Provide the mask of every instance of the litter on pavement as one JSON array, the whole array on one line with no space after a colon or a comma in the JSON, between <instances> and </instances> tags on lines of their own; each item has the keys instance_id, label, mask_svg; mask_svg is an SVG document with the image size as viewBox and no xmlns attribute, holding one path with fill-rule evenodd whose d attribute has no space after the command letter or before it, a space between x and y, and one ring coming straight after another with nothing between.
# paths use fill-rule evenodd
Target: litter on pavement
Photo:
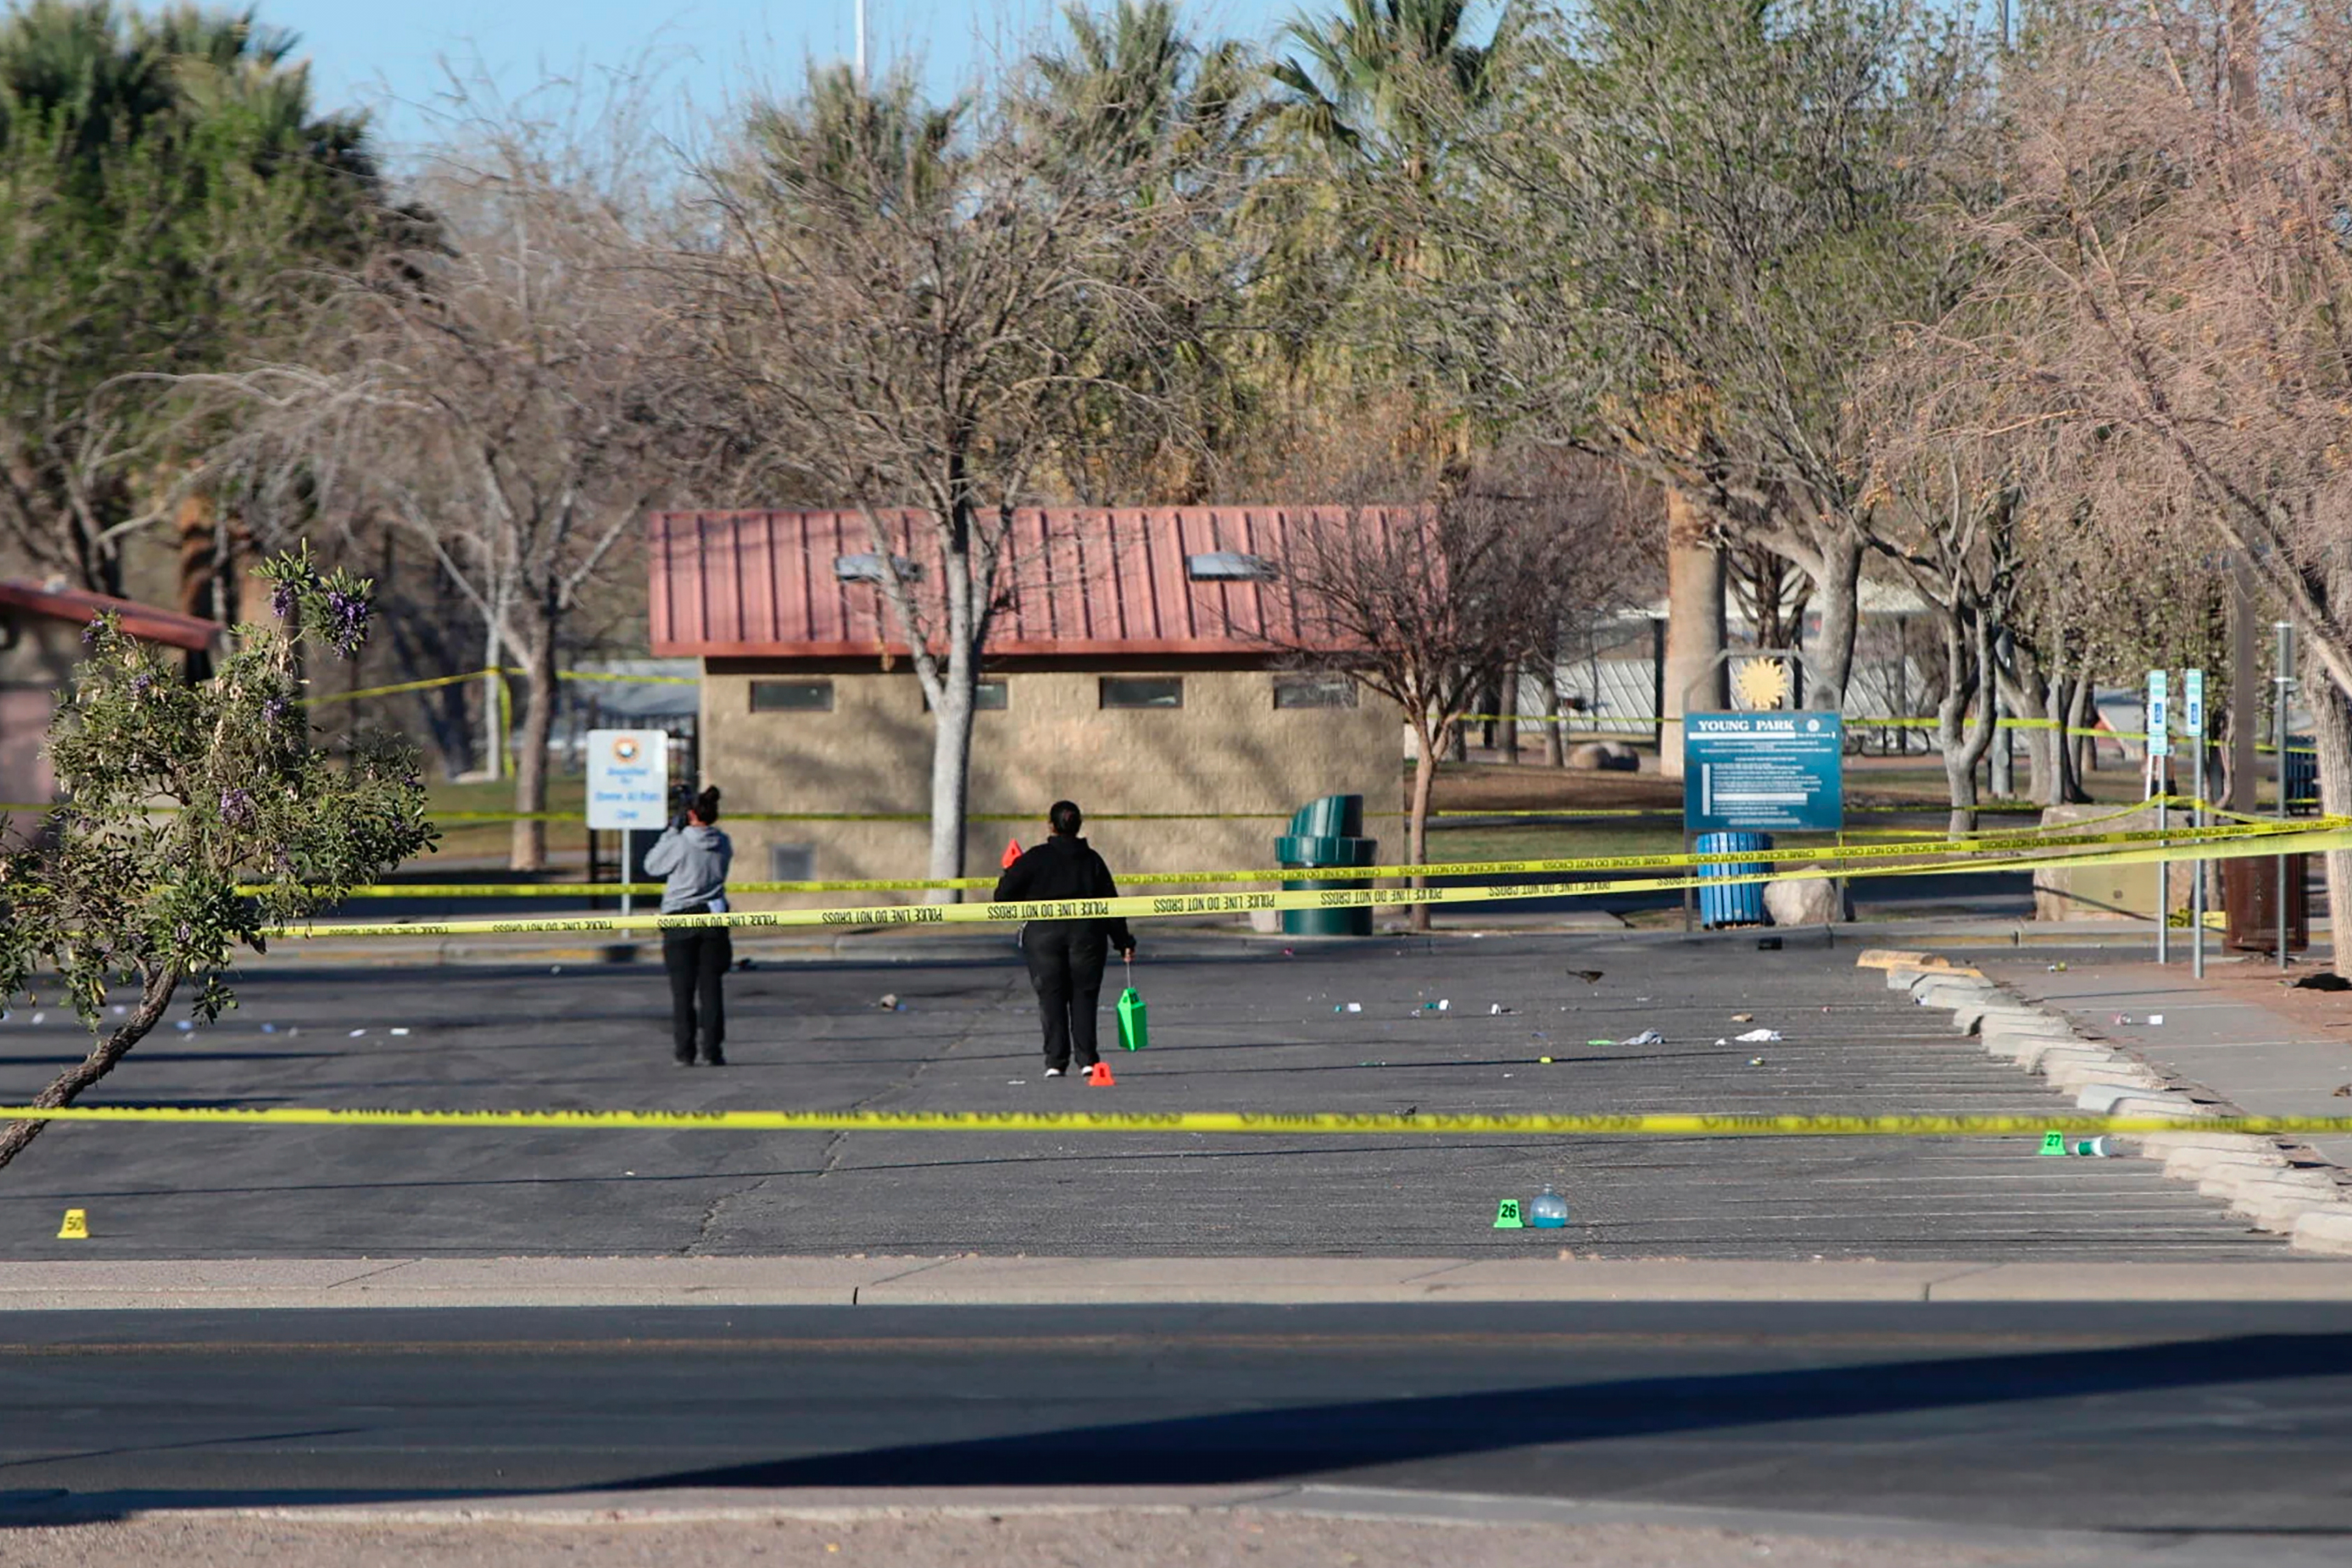
<instances>
[{"instance_id":1,"label":"litter on pavement","mask_svg":"<svg viewBox=\"0 0 2352 1568\"><path fill-rule=\"evenodd\" d=\"M1636 1035L1615 1042L1618 1046L1628 1047L1652 1046L1664 1043L1664 1036L1654 1029L1647 1029Z\"/></svg>"},{"instance_id":2,"label":"litter on pavement","mask_svg":"<svg viewBox=\"0 0 2352 1568\"><path fill-rule=\"evenodd\" d=\"M1743 1043L1780 1043L1783 1039L1779 1031L1765 1028L1759 1028L1743 1033L1736 1037L1738 1041Z\"/></svg>"}]
</instances>

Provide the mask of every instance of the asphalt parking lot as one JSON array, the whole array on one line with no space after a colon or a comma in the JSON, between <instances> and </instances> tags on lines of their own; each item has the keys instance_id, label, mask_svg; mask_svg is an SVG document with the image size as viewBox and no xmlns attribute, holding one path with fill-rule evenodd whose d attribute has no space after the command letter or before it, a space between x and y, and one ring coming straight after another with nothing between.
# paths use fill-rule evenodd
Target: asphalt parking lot
<instances>
[{"instance_id":1,"label":"asphalt parking lot","mask_svg":"<svg viewBox=\"0 0 2352 1568\"><path fill-rule=\"evenodd\" d=\"M2030 1140L1398 1137L504 1132L60 1125L0 1176L0 1237L12 1258L739 1253L1496 1256L1533 1251L1613 1257L2284 1260L2286 1250L2144 1161L2042 1160ZM1116 1089L1043 1079L1026 979L1013 955L762 966L731 978L730 1067L681 1071L668 1062L666 987L656 966L285 969L253 975L217 1026L152 1035L89 1103L371 1106L1662 1112L2053 1113L2065 1103L1853 965L1853 946L1635 934L1382 940L1323 946L1231 943L1231 954L1140 964L1155 1043L1139 1056L1113 1051ZM0 1021L0 1091L29 1096L87 1038L55 1005ZM1551 1183L1571 1207L1566 1231L1494 1231L1495 1205ZM54 1239L66 1205L89 1211L89 1242ZM1782 1032L1774 1045L1729 1039L1757 1026Z\"/></svg>"}]
</instances>

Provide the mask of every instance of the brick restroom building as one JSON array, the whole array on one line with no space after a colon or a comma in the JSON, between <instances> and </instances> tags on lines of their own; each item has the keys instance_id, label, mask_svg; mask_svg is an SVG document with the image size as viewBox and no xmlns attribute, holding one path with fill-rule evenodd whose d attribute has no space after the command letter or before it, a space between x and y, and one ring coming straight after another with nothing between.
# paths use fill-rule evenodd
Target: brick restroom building
<instances>
[{"instance_id":1,"label":"brick restroom building","mask_svg":"<svg viewBox=\"0 0 2352 1568\"><path fill-rule=\"evenodd\" d=\"M1090 815L1087 833L1126 887L1149 885L1138 873L1270 867L1282 818L1322 794L1361 793L1383 862L1397 859L1403 718L1396 705L1354 682L1297 668L1289 598L1275 586L1298 513L1274 507L1137 509L1033 509L1015 517L1015 571L989 639L971 762L971 811L1019 814L1019 822L973 821L967 830L967 873L992 873L1009 836L1034 844L1054 799L1076 799ZM652 652L701 661L701 779L723 789L739 881L908 877L927 871L929 822L748 821L758 812L928 812L933 727L903 642L891 628L869 526L856 510L669 512L648 519ZM898 549L920 571L929 529L898 517ZM1115 821L1121 813L1257 813L1226 820ZM838 895L745 897L744 907L838 902Z\"/></svg>"},{"instance_id":2,"label":"brick restroom building","mask_svg":"<svg viewBox=\"0 0 2352 1568\"><path fill-rule=\"evenodd\" d=\"M45 806L52 800L56 784L44 748L59 695L73 689L79 666L86 652L81 634L99 614L112 612L126 633L157 646L176 649L192 657L209 654L224 643L226 629L215 622L140 602L91 592L53 581L39 584L12 579L0 581L0 805Z\"/></svg>"}]
</instances>

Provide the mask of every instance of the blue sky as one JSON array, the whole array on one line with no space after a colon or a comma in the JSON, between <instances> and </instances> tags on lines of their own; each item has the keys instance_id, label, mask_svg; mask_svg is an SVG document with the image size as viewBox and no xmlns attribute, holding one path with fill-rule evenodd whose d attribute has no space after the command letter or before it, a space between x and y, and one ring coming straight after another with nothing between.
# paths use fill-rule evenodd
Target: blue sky
<instances>
[{"instance_id":1,"label":"blue sky","mask_svg":"<svg viewBox=\"0 0 2352 1568\"><path fill-rule=\"evenodd\" d=\"M758 86L796 80L804 59L846 57L852 47L851 0L256 0L262 22L299 33L320 106L366 106L377 113L379 131L396 147L429 133L431 104L446 81L441 59L469 68L477 59L508 95L520 94L548 79L654 65L663 83L709 112ZM1032 36L1059 10L1051 0L867 0L869 35L876 59L919 58L935 89L958 86ZM1200 28L1263 39L1298 8L1302 0L1196 0L1187 7Z\"/></svg>"}]
</instances>

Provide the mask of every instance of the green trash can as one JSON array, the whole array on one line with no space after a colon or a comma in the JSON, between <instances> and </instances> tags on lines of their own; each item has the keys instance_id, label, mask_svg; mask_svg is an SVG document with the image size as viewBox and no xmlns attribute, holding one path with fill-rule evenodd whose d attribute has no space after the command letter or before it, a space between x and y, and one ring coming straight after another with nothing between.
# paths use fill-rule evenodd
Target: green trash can
<instances>
[{"instance_id":1,"label":"green trash can","mask_svg":"<svg viewBox=\"0 0 2352 1568\"><path fill-rule=\"evenodd\" d=\"M1298 810L1289 824L1289 832L1276 841L1276 862L1286 871L1368 867L1376 863L1377 841L1361 836L1363 798L1360 795L1335 795L1321 798ZM1373 933L1372 912L1369 905L1324 909L1284 910L1281 929L1291 936L1369 936ZM1283 881L1284 891L1313 891L1369 888L1368 879L1314 878Z\"/></svg>"}]
</instances>

